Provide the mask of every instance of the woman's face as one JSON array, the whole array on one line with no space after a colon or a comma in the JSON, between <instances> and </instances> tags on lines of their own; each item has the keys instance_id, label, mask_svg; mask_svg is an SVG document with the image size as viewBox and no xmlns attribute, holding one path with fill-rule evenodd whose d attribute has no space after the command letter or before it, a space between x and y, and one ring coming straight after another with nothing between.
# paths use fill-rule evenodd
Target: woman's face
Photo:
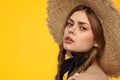
<instances>
[{"instance_id":1,"label":"woman's face","mask_svg":"<svg viewBox=\"0 0 120 80\"><path fill-rule=\"evenodd\" d=\"M64 49L69 51L78 52L86 52L90 50L94 45L95 44L94 37L91 27L90 23L85 12L86 11L81 10L83 11L77 11L72 14L68 20L66 26L64 30L63 43Z\"/></svg>"}]
</instances>

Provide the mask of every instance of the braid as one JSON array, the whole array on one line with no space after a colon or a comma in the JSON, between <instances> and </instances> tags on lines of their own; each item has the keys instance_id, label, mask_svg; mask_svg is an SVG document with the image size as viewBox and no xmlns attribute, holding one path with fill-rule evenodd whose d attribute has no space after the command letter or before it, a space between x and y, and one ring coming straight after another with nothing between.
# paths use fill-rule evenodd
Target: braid
<instances>
[{"instance_id":1,"label":"braid","mask_svg":"<svg viewBox=\"0 0 120 80\"><path fill-rule=\"evenodd\" d=\"M62 64L65 59L66 51L67 50L63 49L63 46L59 46L60 49L58 57L58 68L57 73L55 79L56 80L60 80L60 74L61 66Z\"/></svg>"}]
</instances>

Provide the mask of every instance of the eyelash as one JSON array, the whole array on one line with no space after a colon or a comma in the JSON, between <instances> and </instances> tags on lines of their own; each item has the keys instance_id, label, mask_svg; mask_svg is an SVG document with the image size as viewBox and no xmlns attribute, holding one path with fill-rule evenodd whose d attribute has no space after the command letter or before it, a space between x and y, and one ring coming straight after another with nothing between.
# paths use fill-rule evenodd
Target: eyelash
<instances>
[{"instance_id":1,"label":"eyelash","mask_svg":"<svg viewBox=\"0 0 120 80\"><path fill-rule=\"evenodd\" d=\"M88 29L82 26L81 26L78 28L82 31L84 31ZM66 26L69 27L73 26L73 24L69 22L67 22Z\"/></svg>"},{"instance_id":2,"label":"eyelash","mask_svg":"<svg viewBox=\"0 0 120 80\"><path fill-rule=\"evenodd\" d=\"M81 26L78 28L82 31L88 30L84 27L82 26Z\"/></svg>"},{"instance_id":3,"label":"eyelash","mask_svg":"<svg viewBox=\"0 0 120 80\"><path fill-rule=\"evenodd\" d=\"M66 25L69 27L73 26L73 24L69 22L68 21Z\"/></svg>"}]
</instances>

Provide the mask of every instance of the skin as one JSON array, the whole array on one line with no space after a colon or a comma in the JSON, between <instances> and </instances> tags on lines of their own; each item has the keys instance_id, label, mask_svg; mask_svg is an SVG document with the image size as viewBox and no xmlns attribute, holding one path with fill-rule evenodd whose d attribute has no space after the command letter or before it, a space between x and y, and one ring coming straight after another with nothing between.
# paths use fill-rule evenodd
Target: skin
<instances>
[{"instance_id":1,"label":"skin","mask_svg":"<svg viewBox=\"0 0 120 80\"><path fill-rule=\"evenodd\" d=\"M70 80L108 80L107 76L106 75L101 69L98 65L96 61L94 61L94 63L84 72L79 73L75 73L74 75L67 79Z\"/></svg>"},{"instance_id":2,"label":"skin","mask_svg":"<svg viewBox=\"0 0 120 80\"><path fill-rule=\"evenodd\" d=\"M94 45L95 47L95 42L93 33L91 27L90 23L85 12L86 11L81 10L83 11L77 11L73 13L70 17L67 22L67 24L64 30L63 43L64 50L65 49L69 51L78 52L86 52L90 50ZM67 35L68 36L75 42L70 42L66 40ZM67 43L68 42L70 43Z\"/></svg>"}]
</instances>

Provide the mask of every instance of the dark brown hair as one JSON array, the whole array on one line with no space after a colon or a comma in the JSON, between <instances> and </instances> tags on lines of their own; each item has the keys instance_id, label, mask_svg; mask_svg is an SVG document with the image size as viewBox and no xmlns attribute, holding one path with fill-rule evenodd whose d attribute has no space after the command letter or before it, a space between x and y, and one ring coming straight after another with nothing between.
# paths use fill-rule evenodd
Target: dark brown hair
<instances>
[{"instance_id":1,"label":"dark brown hair","mask_svg":"<svg viewBox=\"0 0 120 80\"><path fill-rule=\"evenodd\" d=\"M70 13L67 18L66 23L68 19L74 12L83 10L85 11L88 18L90 22L91 26L94 36L94 38L98 45L98 47L93 47L89 52L90 56L89 57L83 64L83 65L77 68L72 72L70 76L74 74L76 72L80 72L85 70L92 64L95 59L97 59L98 62L104 50L105 45L105 41L103 31L102 26L99 20L96 15L93 11L93 10L88 7L84 5L80 5L76 7L70 12ZM58 47L60 47L60 49L58 57L58 71L56 76L56 80L60 80L59 76L60 78L60 73L61 65L65 59L66 51L63 47L63 44L62 44Z\"/></svg>"}]
</instances>

